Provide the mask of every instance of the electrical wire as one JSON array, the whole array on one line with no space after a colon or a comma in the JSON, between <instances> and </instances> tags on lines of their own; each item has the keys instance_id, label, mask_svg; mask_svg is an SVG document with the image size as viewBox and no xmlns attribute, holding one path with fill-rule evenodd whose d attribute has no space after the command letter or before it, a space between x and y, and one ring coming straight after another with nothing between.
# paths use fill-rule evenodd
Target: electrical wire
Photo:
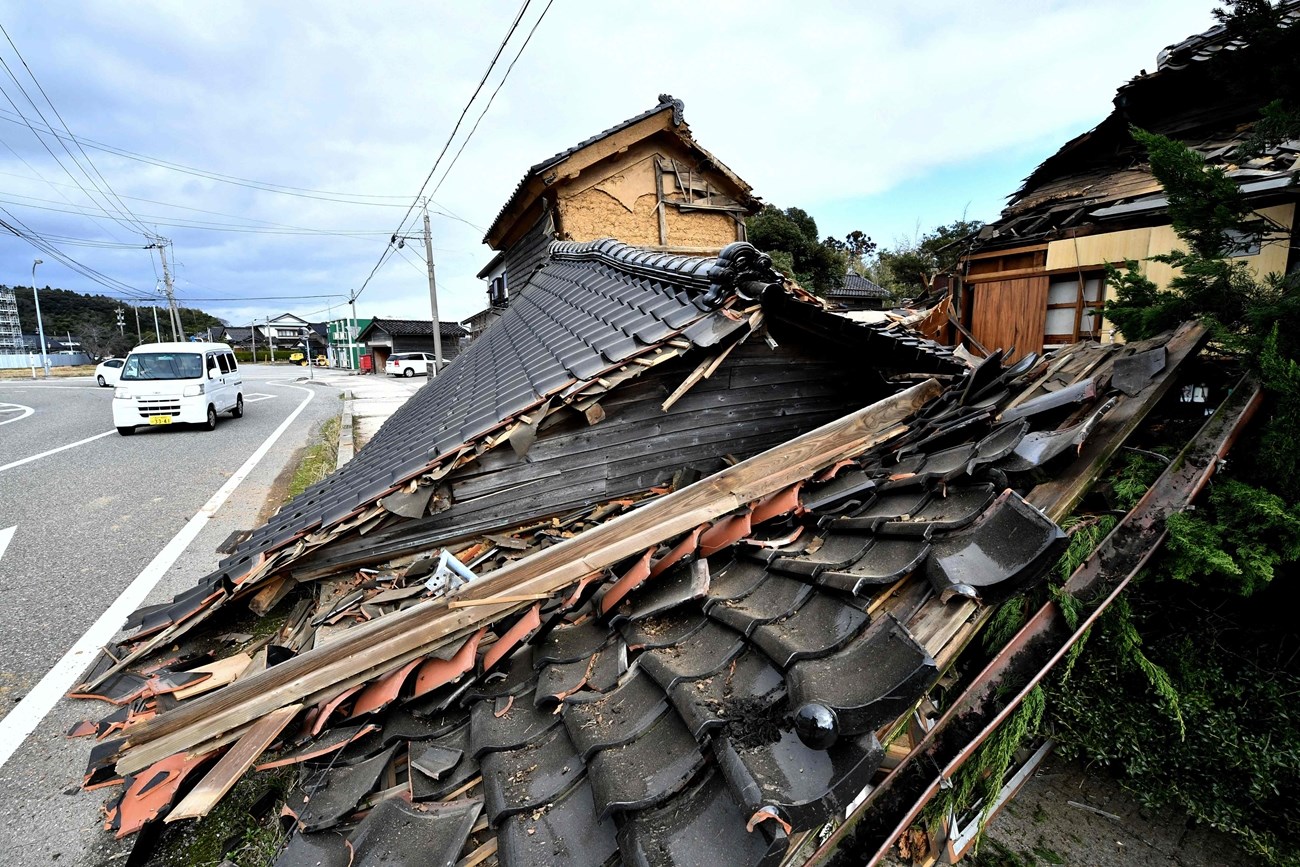
<instances>
[{"instance_id":1,"label":"electrical wire","mask_svg":"<svg viewBox=\"0 0 1300 867\"><path fill-rule=\"evenodd\" d=\"M149 234L149 227L143 224L131 211L121 199L81 146L33 72L5 28L0 23L0 31L45 101L49 106L72 142L76 145L78 150L117 204L115 208L134 221L144 234ZM13 75L6 62L5 68L41 118L47 127L52 127L26 91ZM98 184L85 171L72 153L68 151L69 155L82 171L93 186L103 194ZM61 145L67 152L67 148L60 138ZM5 62L0 57L0 64Z\"/></svg>"},{"instance_id":2,"label":"electrical wire","mask_svg":"<svg viewBox=\"0 0 1300 867\"><path fill-rule=\"evenodd\" d=\"M433 165L412 202L390 239L389 244L381 254L377 262L361 285L350 297L351 304L363 293L379 269L391 256L391 252L395 247L394 240L400 235L404 233L407 221L424 197L424 193L449 148L474 101L478 96L526 12L532 0L524 0L504 37L488 65L470 98L466 103Z\"/></svg>"},{"instance_id":3,"label":"electrical wire","mask_svg":"<svg viewBox=\"0 0 1300 867\"><path fill-rule=\"evenodd\" d=\"M389 232L376 229L343 229L277 228L275 224L265 227L248 226L212 221L169 219L154 215L145 215L157 226L252 234L345 237L368 239L378 236L389 236ZM45 202L56 205L49 200L15 194L10 194L29 201L16 201L10 198L0 198L0 203L40 210L95 218L95 213L74 205L70 208L51 207L47 205L36 205L29 202Z\"/></svg>"},{"instance_id":4,"label":"electrical wire","mask_svg":"<svg viewBox=\"0 0 1300 867\"><path fill-rule=\"evenodd\" d=\"M548 0L547 4L533 24L523 43L511 61L504 74L489 98L483 110L478 117L450 163L431 192L430 196L436 195L442 184L450 173L484 118L523 52L527 47L538 27L553 4L554 0Z\"/></svg>"},{"instance_id":5,"label":"electrical wire","mask_svg":"<svg viewBox=\"0 0 1300 867\"><path fill-rule=\"evenodd\" d=\"M328 201L338 201L349 204L370 205L399 208L405 205L407 195L368 194L323 190L285 185L211 171L142 154L89 138L79 137L78 142L86 147L138 162L197 177L247 188L290 195L298 194L302 197ZM13 113L0 108L0 120L21 125L23 121L7 116ZM396 202L379 202L357 201L366 199L390 199L401 200ZM55 137L61 137L57 130L47 129L48 134Z\"/></svg>"},{"instance_id":6,"label":"electrical wire","mask_svg":"<svg viewBox=\"0 0 1300 867\"><path fill-rule=\"evenodd\" d=\"M0 212L8 217L10 221L0 220L0 227L8 231L90 280L114 292L134 297L152 297L147 293L115 278L111 278L67 255L29 227L6 209L0 207Z\"/></svg>"},{"instance_id":7,"label":"electrical wire","mask_svg":"<svg viewBox=\"0 0 1300 867\"><path fill-rule=\"evenodd\" d=\"M470 98L466 103L432 167L394 234L402 234L406 223L424 195L424 192L451 144L471 106L478 96L503 52L525 14L532 0L524 0L508 30Z\"/></svg>"}]
</instances>

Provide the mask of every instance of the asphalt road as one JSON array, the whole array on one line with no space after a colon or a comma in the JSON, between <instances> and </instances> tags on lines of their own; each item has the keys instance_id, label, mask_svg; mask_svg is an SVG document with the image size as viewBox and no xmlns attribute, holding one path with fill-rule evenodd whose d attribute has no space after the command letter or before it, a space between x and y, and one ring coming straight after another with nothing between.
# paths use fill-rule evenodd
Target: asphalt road
<instances>
[{"instance_id":1,"label":"asphalt road","mask_svg":"<svg viewBox=\"0 0 1300 867\"><path fill-rule=\"evenodd\" d=\"M160 571L162 564L151 564L178 534L202 526L187 546L185 534L170 550L185 547L144 601L161 602L186 589L218 563L217 547L234 531L252 528L275 479L320 423L339 412L338 385L300 381L298 370L244 365L246 412L241 420L223 416L214 432L186 426L143 428L130 438L117 435L110 414L111 389L99 389L90 378L42 382L0 381L0 718L0 757L13 754L0 768L0 864L8 866L117 864L120 850L97 825L104 792L77 793L91 744L88 740L66 740L62 733L76 720L101 718L111 707L97 702L59 700L14 751L13 729L41 713L39 683L141 574ZM301 412L205 524L189 522L300 405Z\"/></svg>"}]
</instances>

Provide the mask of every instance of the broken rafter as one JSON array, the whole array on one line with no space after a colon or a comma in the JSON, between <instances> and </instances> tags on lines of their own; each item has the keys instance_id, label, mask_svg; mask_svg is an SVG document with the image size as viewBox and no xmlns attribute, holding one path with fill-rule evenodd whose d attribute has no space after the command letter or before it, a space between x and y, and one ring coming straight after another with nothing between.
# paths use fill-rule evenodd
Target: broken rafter
<instances>
[{"instance_id":1,"label":"broken rafter","mask_svg":"<svg viewBox=\"0 0 1300 867\"><path fill-rule=\"evenodd\" d=\"M907 429L900 423L941 392L941 386L933 379L839 419L572 538L513 563L465 589L469 597L483 599L502 594L554 593L589 575L780 490L840 460L897 437ZM323 691L354 684L433 650L513 609L512 603L501 603L451 610L445 600L434 600L361 625L327 646L299 656L133 728L117 757L119 770L147 768L155 756L167 756L243 729L265 714Z\"/></svg>"}]
</instances>

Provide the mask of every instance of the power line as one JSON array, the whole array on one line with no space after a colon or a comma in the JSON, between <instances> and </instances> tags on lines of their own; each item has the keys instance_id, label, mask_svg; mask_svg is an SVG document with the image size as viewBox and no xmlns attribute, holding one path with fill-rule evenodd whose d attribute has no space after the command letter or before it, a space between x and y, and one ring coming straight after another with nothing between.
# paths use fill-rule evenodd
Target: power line
<instances>
[{"instance_id":1,"label":"power line","mask_svg":"<svg viewBox=\"0 0 1300 867\"><path fill-rule=\"evenodd\" d=\"M468 134L462 142L457 152L430 194L431 196L436 194L463 152L490 108L496 96L500 91L523 52L527 47L533 35L551 7L555 0L548 0L547 4L532 26L523 43L509 65Z\"/></svg>"},{"instance_id":2,"label":"power line","mask_svg":"<svg viewBox=\"0 0 1300 867\"><path fill-rule=\"evenodd\" d=\"M119 211L130 217L147 236L150 228L143 224L129 209L86 153L35 75L5 28L0 23L0 29L18 59L45 101L59 121L71 141L76 145L78 150L112 197L117 203L116 207L120 206ZM5 62L5 70L7 71L36 110L38 115L48 128L52 128L40 110L27 94L26 90L16 79ZM69 155L85 175L86 171L69 150ZM99 190L98 184L87 173L86 178ZM67 150L60 138L61 145ZM4 62L0 57L0 63Z\"/></svg>"},{"instance_id":3,"label":"power line","mask_svg":"<svg viewBox=\"0 0 1300 867\"><path fill-rule=\"evenodd\" d=\"M400 208L404 206L407 196L357 193L311 189L240 177L198 168L142 154L84 137L78 137L78 143L90 148L134 161L176 172L245 188L324 201L336 201L341 203L368 206ZM0 109L0 120L21 125L23 121L8 116L11 112ZM366 199L401 199L398 202L360 201ZM57 138L63 137L56 129L47 128L48 134Z\"/></svg>"},{"instance_id":4,"label":"power line","mask_svg":"<svg viewBox=\"0 0 1300 867\"><path fill-rule=\"evenodd\" d=\"M513 35L532 0L524 0L516 16L470 98L462 110L450 134L418 192L399 224L396 234L402 233L406 222L422 198L425 190L450 146L473 102L478 96L503 52L509 40Z\"/></svg>"},{"instance_id":5,"label":"power line","mask_svg":"<svg viewBox=\"0 0 1300 867\"><path fill-rule=\"evenodd\" d=\"M0 219L0 227L10 232L88 279L117 293L132 297L145 298L151 297L146 293L114 278L109 277L67 255L4 208L0 208L0 212L9 217L10 223Z\"/></svg>"},{"instance_id":6,"label":"power line","mask_svg":"<svg viewBox=\"0 0 1300 867\"><path fill-rule=\"evenodd\" d=\"M367 239L371 237L390 235L387 231L375 229L331 229L295 228L291 227L279 228L274 224L266 227L246 226L220 222L166 218L154 215L144 215L157 226L243 233L277 235L352 237ZM0 197L0 202L12 205L47 211L95 218L96 213L74 205L70 208L52 207L34 204L29 202L45 202L49 204L57 204L48 200L17 194L10 194L23 201Z\"/></svg>"},{"instance_id":7,"label":"power line","mask_svg":"<svg viewBox=\"0 0 1300 867\"><path fill-rule=\"evenodd\" d=\"M392 236L388 245L358 290L351 295L350 302L354 302L367 287L377 271L391 256L391 251L396 249L394 242L397 236L403 233L407 222L415 208L423 199L425 190L436 172L474 101L478 96L526 12L532 0L524 0L504 37L484 72L474 91L465 105L423 183Z\"/></svg>"}]
</instances>

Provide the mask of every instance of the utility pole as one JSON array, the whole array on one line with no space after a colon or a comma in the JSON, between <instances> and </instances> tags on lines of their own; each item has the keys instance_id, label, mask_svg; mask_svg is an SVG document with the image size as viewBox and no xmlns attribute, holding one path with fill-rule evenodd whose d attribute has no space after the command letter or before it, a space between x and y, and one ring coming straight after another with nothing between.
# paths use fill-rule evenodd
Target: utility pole
<instances>
[{"instance_id":1,"label":"utility pole","mask_svg":"<svg viewBox=\"0 0 1300 867\"><path fill-rule=\"evenodd\" d=\"M348 329L349 341L348 346L349 360L349 364L352 369L360 370L360 351L356 344L357 334L357 320L355 302L355 296L350 297L351 313L351 321Z\"/></svg>"},{"instance_id":2,"label":"utility pole","mask_svg":"<svg viewBox=\"0 0 1300 867\"><path fill-rule=\"evenodd\" d=\"M270 356L269 363L274 364L275 362L275 347L274 343L275 335L271 323L270 317L267 317L269 352Z\"/></svg>"},{"instance_id":3,"label":"utility pole","mask_svg":"<svg viewBox=\"0 0 1300 867\"><path fill-rule=\"evenodd\" d=\"M436 289L435 267L432 250L430 221L426 199L423 203L424 208L423 215L424 238L431 304L433 334L435 361L435 374L441 371L443 367L443 360L440 333L440 325Z\"/></svg>"},{"instance_id":4,"label":"utility pole","mask_svg":"<svg viewBox=\"0 0 1300 867\"><path fill-rule=\"evenodd\" d=\"M178 342L184 339L184 333L181 327L179 314L175 300L172 277L168 265L165 253L165 247L171 243L168 239L159 236L145 249L157 249L159 253L163 272L164 287L169 309L169 317L173 334L173 340Z\"/></svg>"},{"instance_id":5,"label":"utility pole","mask_svg":"<svg viewBox=\"0 0 1300 867\"><path fill-rule=\"evenodd\" d=\"M151 306L153 314L155 329L155 337L157 342L162 342L162 336L159 325L157 310L156 306L152 305Z\"/></svg>"},{"instance_id":6,"label":"utility pole","mask_svg":"<svg viewBox=\"0 0 1300 867\"><path fill-rule=\"evenodd\" d=\"M140 321L140 317L138 305L133 305L133 309L135 314L135 318L137 327L137 343L143 343Z\"/></svg>"},{"instance_id":7,"label":"utility pole","mask_svg":"<svg viewBox=\"0 0 1300 867\"><path fill-rule=\"evenodd\" d=\"M250 319L250 331L252 354L252 363L257 364L256 347L256 322Z\"/></svg>"},{"instance_id":8,"label":"utility pole","mask_svg":"<svg viewBox=\"0 0 1300 867\"><path fill-rule=\"evenodd\" d=\"M119 329L120 336L124 336L124 326L125 322L122 308L118 307L116 310L116 322Z\"/></svg>"},{"instance_id":9,"label":"utility pole","mask_svg":"<svg viewBox=\"0 0 1300 867\"><path fill-rule=\"evenodd\" d=\"M37 265L42 264L43 260L38 258L34 260L32 268L32 282L33 298L36 312L41 350L42 366L45 379L50 377L50 367L38 296L35 275Z\"/></svg>"}]
</instances>

